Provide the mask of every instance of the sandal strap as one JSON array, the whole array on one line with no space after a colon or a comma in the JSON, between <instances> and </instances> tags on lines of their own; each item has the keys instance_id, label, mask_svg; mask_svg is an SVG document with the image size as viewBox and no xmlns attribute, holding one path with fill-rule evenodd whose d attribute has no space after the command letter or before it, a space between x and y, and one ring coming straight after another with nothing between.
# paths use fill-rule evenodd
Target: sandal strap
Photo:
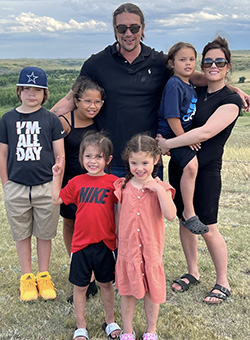
<instances>
[{"instance_id":1,"label":"sandal strap","mask_svg":"<svg viewBox=\"0 0 250 340\"><path fill-rule=\"evenodd\" d=\"M158 337L157 333L155 333L145 332L143 335L142 339L145 340L157 340L158 338Z\"/></svg>"},{"instance_id":2,"label":"sandal strap","mask_svg":"<svg viewBox=\"0 0 250 340\"><path fill-rule=\"evenodd\" d=\"M187 291L189 288L189 284L188 284L184 281L181 279L177 279L173 281L175 282L173 283L176 283L180 285L182 289L182 291Z\"/></svg>"},{"instance_id":3,"label":"sandal strap","mask_svg":"<svg viewBox=\"0 0 250 340\"><path fill-rule=\"evenodd\" d=\"M121 329L118 324L114 322L112 323L107 324L106 322L104 323L102 328L103 328L107 336L110 336L112 332L113 332L117 330L121 330Z\"/></svg>"},{"instance_id":4,"label":"sandal strap","mask_svg":"<svg viewBox=\"0 0 250 340\"><path fill-rule=\"evenodd\" d=\"M216 283L212 290L210 291L213 292L213 290L218 290L224 294L220 294L225 297L225 296L228 297L231 295L230 291L225 287L220 285Z\"/></svg>"},{"instance_id":5,"label":"sandal strap","mask_svg":"<svg viewBox=\"0 0 250 340\"><path fill-rule=\"evenodd\" d=\"M191 284L197 284L201 282L198 280L192 275L188 273L186 274L184 274L181 278L181 279L186 278L188 279Z\"/></svg>"},{"instance_id":6,"label":"sandal strap","mask_svg":"<svg viewBox=\"0 0 250 340\"><path fill-rule=\"evenodd\" d=\"M136 338L134 330L131 335L131 333L123 333L123 330L120 336L120 340L135 340Z\"/></svg>"},{"instance_id":7,"label":"sandal strap","mask_svg":"<svg viewBox=\"0 0 250 340\"><path fill-rule=\"evenodd\" d=\"M87 329L83 328L79 328L74 332L73 339L77 339L79 337L84 337L89 340L88 333Z\"/></svg>"},{"instance_id":8,"label":"sandal strap","mask_svg":"<svg viewBox=\"0 0 250 340\"><path fill-rule=\"evenodd\" d=\"M174 282L180 285L182 289L183 292L187 291L189 288L191 284L197 284L201 282L198 280L192 275L188 273L183 275L182 275L180 279L178 279L174 280ZM189 283L186 283L183 279L185 278L189 280Z\"/></svg>"},{"instance_id":9,"label":"sandal strap","mask_svg":"<svg viewBox=\"0 0 250 340\"><path fill-rule=\"evenodd\" d=\"M221 300L226 300L227 298L227 296L223 294L211 292L209 292L206 297L214 297Z\"/></svg>"},{"instance_id":10,"label":"sandal strap","mask_svg":"<svg viewBox=\"0 0 250 340\"><path fill-rule=\"evenodd\" d=\"M210 304L216 304L221 303L221 302L226 300L231 294L229 290L225 287L222 286L218 284L215 284L215 285L212 289L207 295L206 297L214 297L220 300L221 301L215 302L211 302L203 300L205 303ZM221 293L215 293L214 290L219 290ZM221 294L222 292L224 294Z\"/></svg>"}]
</instances>

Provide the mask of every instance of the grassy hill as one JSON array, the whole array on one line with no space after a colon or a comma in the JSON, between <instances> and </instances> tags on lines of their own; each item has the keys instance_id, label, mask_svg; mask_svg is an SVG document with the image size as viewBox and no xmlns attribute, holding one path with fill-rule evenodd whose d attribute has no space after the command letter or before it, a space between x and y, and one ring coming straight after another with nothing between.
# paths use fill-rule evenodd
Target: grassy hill
<instances>
[{"instance_id":1,"label":"grassy hill","mask_svg":"<svg viewBox=\"0 0 250 340\"><path fill-rule=\"evenodd\" d=\"M37 59L21 58L19 59L0 59L0 118L3 113L17 105L18 103L15 92L15 85L17 81L20 70L25 67L30 66L36 66L45 70L47 74L49 83L50 97L45 105L46 109L51 107L68 92L79 73L84 60L85 59ZM229 75L229 82L235 86L237 86L250 95L250 50L232 51L232 67L233 73ZM197 69L200 70L200 54L197 61ZM244 83L238 83L240 77L244 77L246 78Z\"/></svg>"},{"instance_id":2,"label":"grassy hill","mask_svg":"<svg viewBox=\"0 0 250 340\"><path fill-rule=\"evenodd\" d=\"M84 59L35 59L22 58L18 59L0 59L0 75L8 73L14 73L18 72L23 68L29 66L34 66L42 68L46 71L51 70L60 70L67 69L72 70L72 69L76 70L80 70L81 65L82 66Z\"/></svg>"}]
</instances>

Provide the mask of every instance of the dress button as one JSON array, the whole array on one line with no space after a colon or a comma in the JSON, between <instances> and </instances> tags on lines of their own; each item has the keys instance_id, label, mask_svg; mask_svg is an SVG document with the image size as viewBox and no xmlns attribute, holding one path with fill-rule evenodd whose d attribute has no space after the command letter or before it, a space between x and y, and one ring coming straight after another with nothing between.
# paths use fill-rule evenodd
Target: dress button
<instances>
[{"instance_id":1,"label":"dress button","mask_svg":"<svg viewBox=\"0 0 250 340\"><path fill-rule=\"evenodd\" d=\"M141 243L140 245L139 243L139 247L142 247Z\"/></svg>"},{"instance_id":2,"label":"dress button","mask_svg":"<svg viewBox=\"0 0 250 340\"><path fill-rule=\"evenodd\" d=\"M140 214L138 211L137 213L138 217Z\"/></svg>"},{"instance_id":3,"label":"dress button","mask_svg":"<svg viewBox=\"0 0 250 340\"><path fill-rule=\"evenodd\" d=\"M138 233L140 230L141 229L137 229Z\"/></svg>"},{"instance_id":4,"label":"dress button","mask_svg":"<svg viewBox=\"0 0 250 340\"><path fill-rule=\"evenodd\" d=\"M138 199L140 199L140 196L138 196Z\"/></svg>"}]
</instances>

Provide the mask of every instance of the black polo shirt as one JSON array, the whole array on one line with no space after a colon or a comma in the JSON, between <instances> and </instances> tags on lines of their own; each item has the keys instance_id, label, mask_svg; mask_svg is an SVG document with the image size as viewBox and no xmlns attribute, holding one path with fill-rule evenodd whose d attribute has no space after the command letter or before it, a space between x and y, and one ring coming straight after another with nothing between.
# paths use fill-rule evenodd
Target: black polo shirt
<instances>
[{"instance_id":1,"label":"black polo shirt","mask_svg":"<svg viewBox=\"0 0 250 340\"><path fill-rule=\"evenodd\" d=\"M163 52L159 52L141 43L141 53L131 64L121 55L117 49L117 44L113 43L97 54L91 56L83 65L80 74L89 77L94 80L105 89L106 99L104 104L100 112L96 117L96 121L98 129L107 131L114 145L114 158L112 161L112 166L125 166L120 156L124 148L127 141L134 135L141 132L150 132L153 137L155 136L157 127L157 112L160 102L163 89L167 81L171 75L171 71L165 66L165 58Z\"/></svg>"}]
</instances>

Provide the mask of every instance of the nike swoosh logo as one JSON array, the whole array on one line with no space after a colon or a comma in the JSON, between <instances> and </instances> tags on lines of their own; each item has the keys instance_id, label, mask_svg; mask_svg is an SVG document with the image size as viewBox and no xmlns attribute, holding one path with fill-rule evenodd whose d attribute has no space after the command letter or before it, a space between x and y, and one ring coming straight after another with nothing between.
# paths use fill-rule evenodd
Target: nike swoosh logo
<instances>
[{"instance_id":1,"label":"nike swoosh logo","mask_svg":"<svg viewBox=\"0 0 250 340\"><path fill-rule=\"evenodd\" d=\"M62 129L61 134L64 134L66 132L63 130Z\"/></svg>"}]
</instances>

